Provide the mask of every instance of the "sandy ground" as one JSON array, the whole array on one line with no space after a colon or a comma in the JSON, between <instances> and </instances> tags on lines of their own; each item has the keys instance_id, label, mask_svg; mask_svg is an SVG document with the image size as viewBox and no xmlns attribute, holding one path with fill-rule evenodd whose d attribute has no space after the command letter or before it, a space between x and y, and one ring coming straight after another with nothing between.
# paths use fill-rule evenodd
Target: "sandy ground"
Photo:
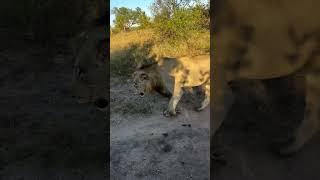
<instances>
[{"instance_id":1,"label":"sandy ground","mask_svg":"<svg viewBox=\"0 0 320 180\"><path fill-rule=\"evenodd\" d=\"M209 163L208 157L209 147L208 129L209 125L209 109L199 113L192 111L192 104L197 103L197 96L193 94L188 94L184 97L180 106L182 113L175 118L166 118L161 115L169 100L156 93L142 99L134 95L134 91L127 82L119 83L119 80L113 80L111 85L111 179L208 179ZM316 136L302 151L289 157L281 157L271 151L271 143L288 136L300 122L303 114L303 98L293 93L291 85L283 82L290 82L290 78L286 79L274 80L263 82L272 97L266 102L255 96L250 88L251 84L241 83L234 87L235 97L235 102L230 111L224 124L214 140L213 147L223 152L227 164L213 163L214 170L211 174L211 179L218 180L224 180L235 179L240 180L273 179L278 180L319 179L320 171L318 154L320 147L319 141L320 137ZM188 124L192 127L182 126Z\"/></svg>"},{"instance_id":2,"label":"sandy ground","mask_svg":"<svg viewBox=\"0 0 320 180\"><path fill-rule=\"evenodd\" d=\"M143 98L138 97L129 83L114 83L120 81L114 80L111 85L111 162L111 179L128 179L132 180L137 179L179 179L183 180L188 179L209 179L209 107L201 112L194 112L192 104L200 97L195 94L185 94L179 107L181 112L177 117L171 118L166 118L161 114L167 105L169 99L155 93Z\"/></svg>"},{"instance_id":3,"label":"sandy ground","mask_svg":"<svg viewBox=\"0 0 320 180\"><path fill-rule=\"evenodd\" d=\"M37 179L42 180L56 180L65 179L76 180L83 179L94 180L105 179L106 142L105 127L107 121L104 114L87 105L79 105L71 97L70 86L73 64L72 60L64 48L49 48L20 40L6 39L11 36L4 34L0 34L2 40L0 44L0 121L0 180L33 180Z\"/></svg>"},{"instance_id":4,"label":"sandy ground","mask_svg":"<svg viewBox=\"0 0 320 180\"><path fill-rule=\"evenodd\" d=\"M292 92L291 86L283 85L283 80L275 80L266 82L266 87L270 89L276 100L268 103L261 102L252 96L248 90L235 88L236 96L236 101L229 114L224 124L217 135L214 140L214 146L222 150L224 154L227 164L215 163L212 174L213 180L228 180L232 179L243 180L283 180L320 179L319 153L320 151L320 135L314 137L311 142L307 144L303 150L292 156L286 157L281 157L271 151L270 143L278 140L290 133L303 117L303 98L292 94L286 95L286 92Z\"/></svg>"}]
</instances>

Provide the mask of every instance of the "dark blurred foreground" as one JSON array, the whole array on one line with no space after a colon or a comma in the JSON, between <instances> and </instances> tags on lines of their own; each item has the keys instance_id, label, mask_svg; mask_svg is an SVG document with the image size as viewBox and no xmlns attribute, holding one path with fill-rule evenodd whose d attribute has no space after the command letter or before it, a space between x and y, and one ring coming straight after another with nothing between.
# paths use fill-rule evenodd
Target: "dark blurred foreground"
<instances>
[{"instance_id":1,"label":"dark blurred foreground","mask_svg":"<svg viewBox=\"0 0 320 180\"><path fill-rule=\"evenodd\" d=\"M63 179L105 179L106 175L107 143L107 137L105 132L106 118L104 114L87 105L79 105L71 98L70 85L72 77L74 58L70 41L76 34L104 21L107 25L107 19L104 19L108 9L106 1L100 0L89 1L81 0L77 1L67 0L35 0L31 1L27 0L1 2L0 14L0 108L0 179L11 180L20 179L44 179L48 180Z\"/></svg>"}]
</instances>

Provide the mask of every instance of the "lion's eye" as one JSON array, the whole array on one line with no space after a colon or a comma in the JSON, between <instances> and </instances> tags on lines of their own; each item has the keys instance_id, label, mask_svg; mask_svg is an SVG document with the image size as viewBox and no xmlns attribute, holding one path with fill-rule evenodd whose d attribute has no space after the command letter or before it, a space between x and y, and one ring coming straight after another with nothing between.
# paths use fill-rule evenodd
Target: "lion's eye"
<instances>
[{"instance_id":1,"label":"lion's eye","mask_svg":"<svg viewBox=\"0 0 320 180\"><path fill-rule=\"evenodd\" d=\"M144 80L148 80L148 75L146 74L141 74L141 78Z\"/></svg>"}]
</instances>

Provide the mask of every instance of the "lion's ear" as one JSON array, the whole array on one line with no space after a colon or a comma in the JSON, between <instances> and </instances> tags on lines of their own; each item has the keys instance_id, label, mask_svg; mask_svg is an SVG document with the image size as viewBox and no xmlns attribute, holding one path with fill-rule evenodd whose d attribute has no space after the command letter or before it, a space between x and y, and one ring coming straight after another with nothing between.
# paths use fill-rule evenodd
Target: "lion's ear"
<instances>
[{"instance_id":1,"label":"lion's ear","mask_svg":"<svg viewBox=\"0 0 320 180\"><path fill-rule=\"evenodd\" d=\"M143 66L142 63L138 62L140 63L137 63L136 69L138 70L142 69Z\"/></svg>"},{"instance_id":2,"label":"lion's ear","mask_svg":"<svg viewBox=\"0 0 320 180\"><path fill-rule=\"evenodd\" d=\"M133 79L137 74L137 72L133 72L135 73L131 73L133 74L131 75Z\"/></svg>"},{"instance_id":3,"label":"lion's ear","mask_svg":"<svg viewBox=\"0 0 320 180\"><path fill-rule=\"evenodd\" d=\"M144 69L158 64L158 62L153 59L147 59L143 62L139 62L137 65L137 69Z\"/></svg>"}]
</instances>

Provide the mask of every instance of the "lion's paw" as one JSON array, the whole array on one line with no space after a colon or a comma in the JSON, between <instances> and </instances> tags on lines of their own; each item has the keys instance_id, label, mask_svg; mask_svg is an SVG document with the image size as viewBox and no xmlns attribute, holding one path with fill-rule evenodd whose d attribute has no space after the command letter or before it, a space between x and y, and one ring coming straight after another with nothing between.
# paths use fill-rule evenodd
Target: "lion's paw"
<instances>
[{"instance_id":1,"label":"lion's paw","mask_svg":"<svg viewBox=\"0 0 320 180\"><path fill-rule=\"evenodd\" d=\"M203 110L205 108L201 107L196 107L193 109L197 112L199 112Z\"/></svg>"},{"instance_id":2,"label":"lion's paw","mask_svg":"<svg viewBox=\"0 0 320 180\"><path fill-rule=\"evenodd\" d=\"M163 113L163 114L165 117L169 117L176 116L177 112L173 111L165 110Z\"/></svg>"}]
</instances>

